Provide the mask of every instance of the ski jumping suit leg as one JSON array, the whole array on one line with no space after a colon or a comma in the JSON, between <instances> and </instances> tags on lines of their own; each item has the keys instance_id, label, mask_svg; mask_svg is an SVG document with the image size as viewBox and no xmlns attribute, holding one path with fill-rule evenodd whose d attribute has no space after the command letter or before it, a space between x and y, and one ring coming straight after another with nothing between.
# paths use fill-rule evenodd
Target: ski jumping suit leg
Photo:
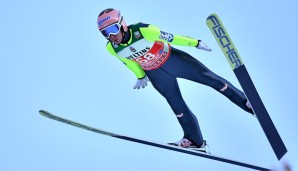
<instances>
[{"instance_id":1,"label":"ski jumping suit leg","mask_svg":"<svg viewBox=\"0 0 298 171\"><path fill-rule=\"evenodd\" d=\"M167 101L176 115L179 122L184 132L184 137L189 139L198 146L199 146L203 143L203 139L199 124L196 117L190 110L187 106L182 96L179 88L178 83L176 78L184 78L205 85L209 86L224 95L228 98L234 103L246 111L251 113L251 111L246 108L245 104L247 100L243 92L242 92L236 88L230 83L224 79L215 74L206 67L200 62L196 59L190 55L180 50L176 49L172 47L172 51L170 56L166 62L160 68L153 70L145 71L155 89L164 96Z\"/></svg>"},{"instance_id":2,"label":"ski jumping suit leg","mask_svg":"<svg viewBox=\"0 0 298 171\"><path fill-rule=\"evenodd\" d=\"M247 99L244 93L235 87L229 82L211 71L209 69L196 59L183 51L173 48L172 49L172 53L168 60L162 67L164 69L172 75L176 77L183 78L205 85L209 86L211 87L225 96L238 106L249 113L254 113L246 107L246 103Z\"/></svg>"},{"instance_id":3,"label":"ski jumping suit leg","mask_svg":"<svg viewBox=\"0 0 298 171\"><path fill-rule=\"evenodd\" d=\"M190 110L187 106L181 94L176 77L172 76L168 72L161 68L157 68L159 69L149 71L145 71L155 89L162 95L163 95L176 115L177 118L179 122L182 127L184 133L184 137L189 139L193 142L198 146L199 146L203 143L203 139L198 122L196 117Z\"/></svg>"}]
</instances>

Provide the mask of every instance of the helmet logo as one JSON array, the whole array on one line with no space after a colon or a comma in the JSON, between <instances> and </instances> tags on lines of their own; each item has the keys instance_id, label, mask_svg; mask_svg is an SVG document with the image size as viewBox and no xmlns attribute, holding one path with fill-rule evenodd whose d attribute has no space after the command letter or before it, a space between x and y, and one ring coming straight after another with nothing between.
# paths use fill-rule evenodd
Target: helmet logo
<instances>
[{"instance_id":1,"label":"helmet logo","mask_svg":"<svg viewBox=\"0 0 298 171\"><path fill-rule=\"evenodd\" d=\"M99 21L98 22L98 26L101 26L104 21L105 23L105 21L110 19L112 17L109 16Z\"/></svg>"}]
</instances>

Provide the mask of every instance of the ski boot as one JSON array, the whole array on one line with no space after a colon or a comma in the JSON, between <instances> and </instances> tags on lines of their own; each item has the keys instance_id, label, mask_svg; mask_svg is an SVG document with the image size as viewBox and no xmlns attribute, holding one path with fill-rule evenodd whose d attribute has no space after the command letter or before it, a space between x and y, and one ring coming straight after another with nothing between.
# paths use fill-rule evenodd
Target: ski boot
<instances>
[{"instance_id":1,"label":"ski boot","mask_svg":"<svg viewBox=\"0 0 298 171\"><path fill-rule=\"evenodd\" d=\"M206 146L206 141L204 140L202 145L200 147L196 146L193 142L186 138L182 138L181 140L174 143L169 143L167 144L181 147L194 150L207 153L206 147L207 145Z\"/></svg>"}]
</instances>

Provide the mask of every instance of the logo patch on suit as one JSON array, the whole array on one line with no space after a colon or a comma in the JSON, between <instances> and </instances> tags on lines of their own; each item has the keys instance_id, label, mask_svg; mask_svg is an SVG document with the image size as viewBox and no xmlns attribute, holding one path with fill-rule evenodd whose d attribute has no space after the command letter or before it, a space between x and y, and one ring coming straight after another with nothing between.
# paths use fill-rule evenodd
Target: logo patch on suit
<instances>
[{"instance_id":1,"label":"logo patch on suit","mask_svg":"<svg viewBox=\"0 0 298 171\"><path fill-rule=\"evenodd\" d=\"M113 47L115 48L119 47L118 46L116 43L112 42Z\"/></svg>"},{"instance_id":2,"label":"logo patch on suit","mask_svg":"<svg viewBox=\"0 0 298 171\"><path fill-rule=\"evenodd\" d=\"M137 51L134 47L130 46L129 48L131 52L136 52Z\"/></svg>"},{"instance_id":3,"label":"logo patch on suit","mask_svg":"<svg viewBox=\"0 0 298 171\"><path fill-rule=\"evenodd\" d=\"M135 39L136 38L140 38L141 36L139 31L138 31L134 32Z\"/></svg>"},{"instance_id":4,"label":"logo patch on suit","mask_svg":"<svg viewBox=\"0 0 298 171\"><path fill-rule=\"evenodd\" d=\"M159 38L168 42L172 42L174 38L173 34L162 31L160 31L160 35Z\"/></svg>"}]
</instances>

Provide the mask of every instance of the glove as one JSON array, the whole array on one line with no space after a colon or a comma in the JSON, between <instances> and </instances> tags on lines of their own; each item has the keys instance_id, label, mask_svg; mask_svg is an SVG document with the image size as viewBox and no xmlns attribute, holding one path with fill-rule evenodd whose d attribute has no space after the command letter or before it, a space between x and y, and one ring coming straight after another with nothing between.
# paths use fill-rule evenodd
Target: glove
<instances>
[{"instance_id":1,"label":"glove","mask_svg":"<svg viewBox=\"0 0 298 171\"><path fill-rule=\"evenodd\" d=\"M134 87L132 88L135 89L140 89L141 87L144 88L147 86L147 81L150 81L148 77L146 76L144 77L139 79L138 77L137 81L138 82L136 82Z\"/></svg>"},{"instance_id":2,"label":"glove","mask_svg":"<svg viewBox=\"0 0 298 171\"><path fill-rule=\"evenodd\" d=\"M212 49L211 49L205 44L200 40L198 40L198 46L197 44L196 48L201 49L207 51L212 51Z\"/></svg>"}]
</instances>

